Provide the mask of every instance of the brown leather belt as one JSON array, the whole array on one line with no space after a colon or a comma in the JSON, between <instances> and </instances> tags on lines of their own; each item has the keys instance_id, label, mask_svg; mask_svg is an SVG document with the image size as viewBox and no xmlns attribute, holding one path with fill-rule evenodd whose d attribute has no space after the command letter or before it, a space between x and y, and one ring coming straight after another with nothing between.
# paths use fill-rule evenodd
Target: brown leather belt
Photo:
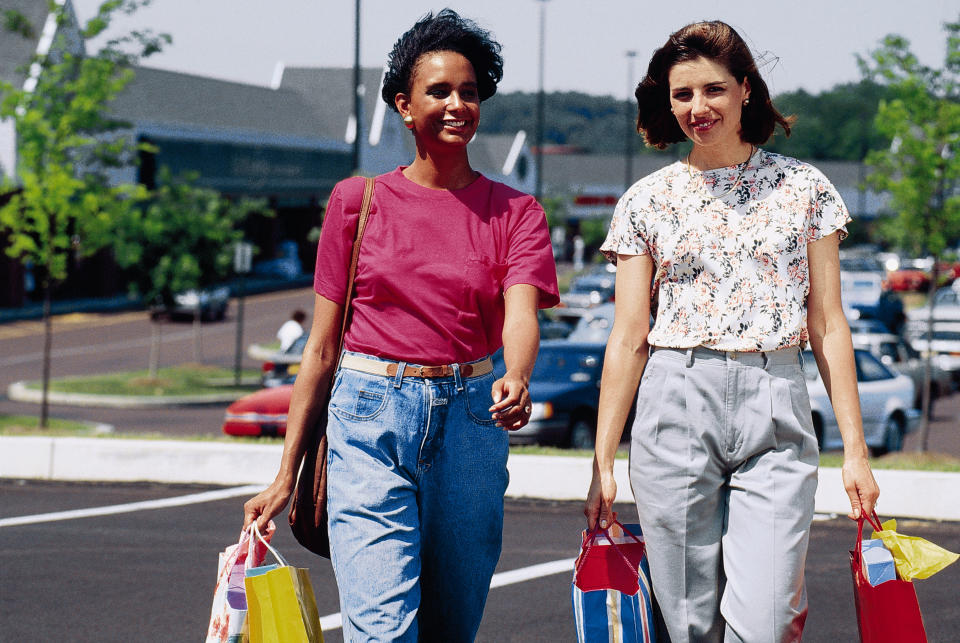
<instances>
[{"instance_id":1,"label":"brown leather belt","mask_svg":"<svg viewBox=\"0 0 960 643\"><path fill-rule=\"evenodd\" d=\"M400 363L375 360L351 354L344 354L340 364L342 368L383 376L396 377ZM429 366L418 366L406 365L403 372L403 377L434 378L453 377L455 365ZM459 365L460 376L465 378L481 376L493 371L493 366L489 357L479 361Z\"/></svg>"}]
</instances>

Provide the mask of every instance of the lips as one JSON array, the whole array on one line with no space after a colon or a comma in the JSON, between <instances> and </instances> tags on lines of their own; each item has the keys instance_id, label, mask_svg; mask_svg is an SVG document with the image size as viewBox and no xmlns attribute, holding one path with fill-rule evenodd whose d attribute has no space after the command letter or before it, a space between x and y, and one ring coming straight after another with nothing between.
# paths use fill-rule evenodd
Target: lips
<instances>
[{"instance_id":1,"label":"lips","mask_svg":"<svg viewBox=\"0 0 960 643\"><path fill-rule=\"evenodd\" d=\"M697 132L701 132L709 130L712 126L718 122L718 120L699 120L691 123L691 127Z\"/></svg>"},{"instance_id":2,"label":"lips","mask_svg":"<svg viewBox=\"0 0 960 643\"><path fill-rule=\"evenodd\" d=\"M444 120L443 123L444 127L453 128L458 129L466 127L468 121L464 120Z\"/></svg>"}]
</instances>

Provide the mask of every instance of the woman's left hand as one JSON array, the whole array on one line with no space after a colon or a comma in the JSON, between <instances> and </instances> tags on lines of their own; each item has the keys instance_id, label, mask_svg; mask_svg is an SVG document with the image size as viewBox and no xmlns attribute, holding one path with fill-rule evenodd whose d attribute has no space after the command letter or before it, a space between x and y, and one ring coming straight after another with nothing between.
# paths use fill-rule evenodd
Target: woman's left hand
<instances>
[{"instance_id":1,"label":"woman's left hand","mask_svg":"<svg viewBox=\"0 0 960 643\"><path fill-rule=\"evenodd\" d=\"M532 405L527 388L527 382L522 378L508 371L504 377L495 381L491 392L494 403L489 409L492 418L496 421L496 425L507 430L517 430L526 425L529 420L532 410Z\"/></svg>"},{"instance_id":2,"label":"woman's left hand","mask_svg":"<svg viewBox=\"0 0 960 643\"><path fill-rule=\"evenodd\" d=\"M847 517L857 521L862 516L869 516L874 512L880 492L866 457L860 458L845 458L841 471L843 483L851 504L851 511Z\"/></svg>"}]
</instances>

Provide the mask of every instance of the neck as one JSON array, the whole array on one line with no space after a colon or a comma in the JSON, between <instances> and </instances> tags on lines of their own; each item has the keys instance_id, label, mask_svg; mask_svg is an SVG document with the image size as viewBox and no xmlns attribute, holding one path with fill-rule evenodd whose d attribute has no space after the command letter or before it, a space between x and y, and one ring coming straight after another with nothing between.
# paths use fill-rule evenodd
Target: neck
<instances>
[{"instance_id":1,"label":"neck","mask_svg":"<svg viewBox=\"0 0 960 643\"><path fill-rule=\"evenodd\" d=\"M688 163L694 168L702 171L736 165L747 161L755 147L749 143L741 141L737 144L726 146L718 146L704 147L695 145L688 156Z\"/></svg>"},{"instance_id":2,"label":"neck","mask_svg":"<svg viewBox=\"0 0 960 643\"><path fill-rule=\"evenodd\" d=\"M403 172L404 176L415 183L433 189L440 189L453 190L464 188L474 181L476 174L469 164L467 153L464 147L447 154L440 154L425 151L418 146L417 155L413 162Z\"/></svg>"}]
</instances>

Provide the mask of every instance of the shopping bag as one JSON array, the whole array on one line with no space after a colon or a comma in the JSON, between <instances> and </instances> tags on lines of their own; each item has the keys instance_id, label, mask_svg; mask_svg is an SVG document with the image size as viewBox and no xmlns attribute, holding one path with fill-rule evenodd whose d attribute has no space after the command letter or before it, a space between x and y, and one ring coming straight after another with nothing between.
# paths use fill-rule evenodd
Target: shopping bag
<instances>
[{"instance_id":1,"label":"shopping bag","mask_svg":"<svg viewBox=\"0 0 960 643\"><path fill-rule=\"evenodd\" d=\"M635 524L623 525L615 520L610 528L583 532L580 553L575 564L572 586L572 602L578 642L585 643L616 641L624 643L655 643L653 604L646 553L640 526Z\"/></svg>"},{"instance_id":2,"label":"shopping bag","mask_svg":"<svg viewBox=\"0 0 960 643\"><path fill-rule=\"evenodd\" d=\"M269 521L265 536L256 539L251 528L243 530L238 543L230 546L219 554L218 572L207 635L205 643L241 643L243 639L243 628L247 610L244 584L245 570L259 566L263 561L268 547L267 543L275 531L275 525Z\"/></svg>"},{"instance_id":3,"label":"shopping bag","mask_svg":"<svg viewBox=\"0 0 960 643\"><path fill-rule=\"evenodd\" d=\"M881 525L882 530L874 532L873 538L881 540L885 546L892 554L898 575L902 580L925 579L933 575L957 560L960 556L919 537L906 536L896 532L896 520L891 519Z\"/></svg>"},{"instance_id":4,"label":"shopping bag","mask_svg":"<svg viewBox=\"0 0 960 643\"><path fill-rule=\"evenodd\" d=\"M862 557L862 539L863 517L858 522L856 548L849 552L856 610L861 643L885 643L893 641L900 643L926 643L927 640L914 586L911 582L899 579L888 580L875 586L870 584L864 571ZM866 518L876 531L883 531L875 514Z\"/></svg>"},{"instance_id":5,"label":"shopping bag","mask_svg":"<svg viewBox=\"0 0 960 643\"><path fill-rule=\"evenodd\" d=\"M267 543L268 549L279 563L246 570L244 582L247 600L247 629L249 633L249 643L324 643L315 598L307 569L291 567L274 548Z\"/></svg>"}]
</instances>

